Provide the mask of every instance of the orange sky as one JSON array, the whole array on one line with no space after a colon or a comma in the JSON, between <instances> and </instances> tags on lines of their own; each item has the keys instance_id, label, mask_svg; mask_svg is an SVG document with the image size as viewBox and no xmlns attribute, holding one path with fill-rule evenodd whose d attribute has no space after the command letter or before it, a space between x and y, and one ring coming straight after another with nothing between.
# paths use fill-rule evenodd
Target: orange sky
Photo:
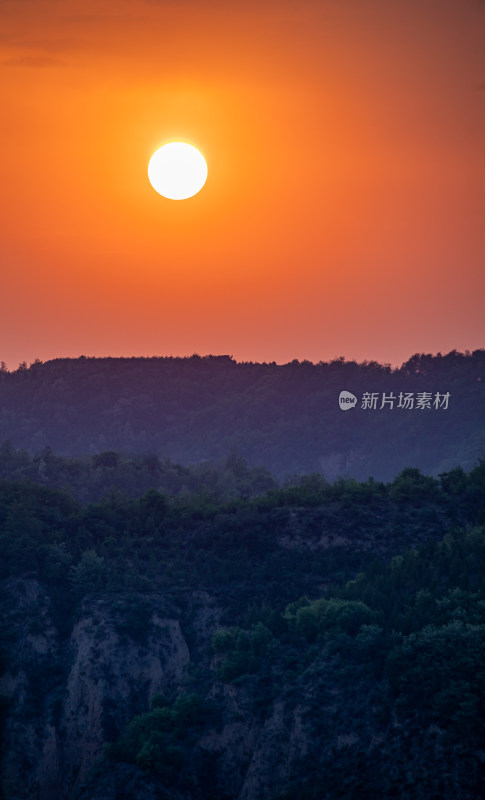
<instances>
[{"instance_id":1,"label":"orange sky","mask_svg":"<svg viewBox=\"0 0 485 800\"><path fill-rule=\"evenodd\" d=\"M14 369L20 360L84 355L177 355L230 353L239 360L329 359L341 355L399 363L414 353L484 347L485 180L485 4L479 0L174 0L0 0L2 119L0 127L2 310L0 318L0 358ZM201 193L188 201L169 201L154 192L147 179L147 160L160 143L183 140L198 146L208 161L209 178Z\"/></svg>"}]
</instances>

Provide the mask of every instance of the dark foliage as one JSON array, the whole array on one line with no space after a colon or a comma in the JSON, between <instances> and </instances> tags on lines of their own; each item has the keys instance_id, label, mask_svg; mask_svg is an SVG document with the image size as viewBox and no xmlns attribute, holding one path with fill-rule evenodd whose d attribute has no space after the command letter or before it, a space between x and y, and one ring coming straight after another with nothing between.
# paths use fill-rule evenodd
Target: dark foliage
<instances>
[{"instance_id":1,"label":"dark foliage","mask_svg":"<svg viewBox=\"0 0 485 800\"><path fill-rule=\"evenodd\" d=\"M101 501L82 506L62 491L26 482L0 482L0 541L3 557L0 566L1 578L32 571L56 592L64 591L63 609L78 602L86 593L101 590L116 592L125 587L140 590L199 585L222 591L231 583L237 607L246 598L263 602L278 593L281 606L303 592L315 594L323 583L344 581L365 565L419 543L439 539L457 524L478 524L485 521L484 501L485 465L484 461L468 474L458 468L435 479L421 475L417 469L406 469L388 485L371 480L365 483L342 479L331 485L315 475L286 488L273 489L257 497L219 502L208 493L173 496L151 489L137 499L113 492Z\"/></svg>"},{"instance_id":2,"label":"dark foliage","mask_svg":"<svg viewBox=\"0 0 485 800\"><path fill-rule=\"evenodd\" d=\"M1 575L6 585L18 576L38 580L60 632L73 630L84 600L107 605L118 639L147 647L153 632L154 599L176 609L191 650L192 670L168 697L155 695L149 709L139 697L135 718L121 726L108 702L103 723L110 739L100 781L121 776L161 797L203 800L235 798L247 765L242 764L230 780L221 768L224 750L210 745L219 730L235 721L230 698L238 697L245 725L261 732L277 706L284 707L290 727L297 708L307 745L304 758L293 757L283 785L278 782L268 800L341 800L400 797L409 800L478 800L484 792L485 690L485 461L467 473L458 467L435 478L408 467L391 482L339 480L331 484L319 475L306 476L247 498L238 489L252 471L240 458L232 466L234 496L222 501L211 491L169 493L152 488L137 497L113 491L97 502L84 504L65 491L25 481L0 481L0 521ZM42 718L50 698L49 724L56 725L56 705L63 702L63 662L50 662L41 655L27 673L33 719ZM202 590L216 600L223 613L211 640L201 645L191 617L190 598ZM8 673L15 655L17 629L25 624L3 592L1 598L2 671ZM44 631L47 605L33 598L28 623L31 637ZM93 459L89 469L117 469L133 462L112 451ZM25 456L9 448L11 461ZM82 796L88 799L95 773Z\"/></svg>"}]
</instances>

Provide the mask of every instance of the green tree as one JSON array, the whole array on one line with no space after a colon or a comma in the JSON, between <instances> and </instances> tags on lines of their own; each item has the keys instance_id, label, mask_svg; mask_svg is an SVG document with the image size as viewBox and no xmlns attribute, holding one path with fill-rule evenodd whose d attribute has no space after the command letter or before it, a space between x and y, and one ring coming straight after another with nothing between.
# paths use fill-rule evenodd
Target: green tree
<instances>
[{"instance_id":1,"label":"green tree","mask_svg":"<svg viewBox=\"0 0 485 800\"><path fill-rule=\"evenodd\" d=\"M102 587L105 574L105 570L104 559L95 552L94 548L84 551L78 564L71 567L69 578L74 592L80 597L87 593L98 590Z\"/></svg>"}]
</instances>

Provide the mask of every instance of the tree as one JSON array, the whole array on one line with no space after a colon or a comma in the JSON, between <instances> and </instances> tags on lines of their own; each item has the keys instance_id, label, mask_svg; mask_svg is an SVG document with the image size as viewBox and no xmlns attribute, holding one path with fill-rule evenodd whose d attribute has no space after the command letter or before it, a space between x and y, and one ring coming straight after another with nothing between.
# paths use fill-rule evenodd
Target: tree
<instances>
[{"instance_id":1,"label":"tree","mask_svg":"<svg viewBox=\"0 0 485 800\"><path fill-rule=\"evenodd\" d=\"M105 572L104 563L104 559L98 555L94 549L83 551L83 553L79 562L76 566L71 567L70 576L70 581L74 591L77 595L82 596L88 592L96 591L101 588Z\"/></svg>"}]
</instances>

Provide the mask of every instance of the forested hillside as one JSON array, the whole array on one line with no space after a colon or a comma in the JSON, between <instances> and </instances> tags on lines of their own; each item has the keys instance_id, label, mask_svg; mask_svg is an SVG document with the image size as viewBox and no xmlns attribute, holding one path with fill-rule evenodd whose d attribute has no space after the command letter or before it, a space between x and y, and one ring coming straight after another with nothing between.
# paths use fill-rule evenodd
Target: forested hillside
<instances>
[{"instance_id":1,"label":"forested hillside","mask_svg":"<svg viewBox=\"0 0 485 800\"><path fill-rule=\"evenodd\" d=\"M435 475L459 465L470 470L485 451L485 350L478 350L469 355L453 352L443 356L415 355L398 369L372 362L357 363L341 359L328 363L292 362L283 366L272 363L238 363L228 356L177 358L98 358L58 359L44 363L23 364L15 371L0 370L0 442L10 440L13 446L39 455L47 446L61 457L85 456L114 450L125 455L150 454L185 465L224 459L233 453L245 458L249 466L265 468L278 477L319 472L331 481L342 475L364 480L371 476L378 480L390 480L407 465ZM340 391L353 392L358 403L344 412L338 407Z\"/></svg>"},{"instance_id":2,"label":"forested hillside","mask_svg":"<svg viewBox=\"0 0 485 800\"><path fill-rule=\"evenodd\" d=\"M485 793L485 537L485 462L467 473L458 467L435 478L408 467L391 482L343 480L330 483L317 474L246 496L249 469L236 460L232 467L232 498L222 500L196 482L194 491L109 492L100 502L82 502L70 493L28 481L0 481L1 619L0 688L2 719L1 794L15 800L121 800L131 796L152 800L376 800L479 800ZM112 469L123 459L111 453Z\"/></svg>"}]
</instances>

